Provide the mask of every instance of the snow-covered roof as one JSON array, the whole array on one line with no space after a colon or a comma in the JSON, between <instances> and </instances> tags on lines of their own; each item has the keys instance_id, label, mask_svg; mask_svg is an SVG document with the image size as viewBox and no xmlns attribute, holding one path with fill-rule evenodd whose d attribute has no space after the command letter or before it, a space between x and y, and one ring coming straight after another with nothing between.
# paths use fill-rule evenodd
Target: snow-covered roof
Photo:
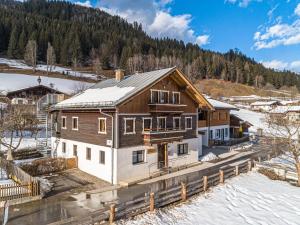
<instances>
[{"instance_id":1,"label":"snow-covered roof","mask_svg":"<svg viewBox=\"0 0 300 225\"><path fill-rule=\"evenodd\" d=\"M296 104L300 102L300 100L284 100L279 102L281 103L281 104L285 106L286 105L292 104Z\"/></svg>"},{"instance_id":2,"label":"snow-covered roof","mask_svg":"<svg viewBox=\"0 0 300 225\"><path fill-rule=\"evenodd\" d=\"M223 102L213 99L209 98L207 98L208 101L214 108L219 109L226 109L237 110L238 108L233 105Z\"/></svg>"},{"instance_id":3,"label":"snow-covered roof","mask_svg":"<svg viewBox=\"0 0 300 225\"><path fill-rule=\"evenodd\" d=\"M252 106L267 106L272 105L278 103L278 101L257 101L250 104Z\"/></svg>"},{"instance_id":4,"label":"snow-covered roof","mask_svg":"<svg viewBox=\"0 0 300 225\"><path fill-rule=\"evenodd\" d=\"M176 68L174 67L165 69L142 73L135 74L127 77L119 82L115 79L109 79L98 83L83 92L76 95L71 98L61 102L55 105L55 108L61 108L68 107L66 108L83 107L113 107L122 101L132 96L145 88L166 75L172 73Z\"/></svg>"},{"instance_id":5,"label":"snow-covered roof","mask_svg":"<svg viewBox=\"0 0 300 225\"><path fill-rule=\"evenodd\" d=\"M300 106L279 106L274 109L270 111L270 113L277 114L283 114L289 112L300 112Z\"/></svg>"}]
</instances>

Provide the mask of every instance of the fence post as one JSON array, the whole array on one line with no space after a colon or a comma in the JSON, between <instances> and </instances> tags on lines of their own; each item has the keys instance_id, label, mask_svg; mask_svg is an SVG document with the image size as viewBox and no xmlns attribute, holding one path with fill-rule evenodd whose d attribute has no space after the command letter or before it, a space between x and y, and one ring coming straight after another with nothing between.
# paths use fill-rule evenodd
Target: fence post
<instances>
[{"instance_id":1,"label":"fence post","mask_svg":"<svg viewBox=\"0 0 300 225\"><path fill-rule=\"evenodd\" d=\"M237 164L235 167L235 175L238 176L239 174L239 166Z\"/></svg>"},{"instance_id":2,"label":"fence post","mask_svg":"<svg viewBox=\"0 0 300 225\"><path fill-rule=\"evenodd\" d=\"M220 177L220 183L222 183L223 185L224 181L224 171L222 170L219 171Z\"/></svg>"},{"instance_id":3,"label":"fence post","mask_svg":"<svg viewBox=\"0 0 300 225\"><path fill-rule=\"evenodd\" d=\"M187 193L186 184L182 182L181 185L181 195L182 201L186 201L187 197Z\"/></svg>"},{"instance_id":4,"label":"fence post","mask_svg":"<svg viewBox=\"0 0 300 225\"><path fill-rule=\"evenodd\" d=\"M203 188L206 193L208 186L208 177L207 176L203 176Z\"/></svg>"},{"instance_id":5,"label":"fence post","mask_svg":"<svg viewBox=\"0 0 300 225\"><path fill-rule=\"evenodd\" d=\"M152 193L154 192L150 193L150 212L153 212L155 208L155 202L154 197L154 193Z\"/></svg>"},{"instance_id":6,"label":"fence post","mask_svg":"<svg viewBox=\"0 0 300 225\"><path fill-rule=\"evenodd\" d=\"M248 172L252 170L252 161L250 161L252 160L248 161Z\"/></svg>"},{"instance_id":7,"label":"fence post","mask_svg":"<svg viewBox=\"0 0 300 225\"><path fill-rule=\"evenodd\" d=\"M110 207L110 208L109 223L112 224L114 222L115 218L115 204L112 204Z\"/></svg>"}]
</instances>

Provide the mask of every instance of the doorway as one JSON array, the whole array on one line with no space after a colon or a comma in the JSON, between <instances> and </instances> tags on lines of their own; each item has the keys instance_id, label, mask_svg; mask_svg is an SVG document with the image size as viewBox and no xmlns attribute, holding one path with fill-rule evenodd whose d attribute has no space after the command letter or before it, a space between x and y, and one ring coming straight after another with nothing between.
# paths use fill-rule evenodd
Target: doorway
<instances>
[{"instance_id":1,"label":"doorway","mask_svg":"<svg viewBox=\"0 0 300 225\"><path fill-rule=\"evenodd\" d=\"M158 144L158 167L159 169L163 168L167 168L168 166L168 145L166 144Z\"/></svg>"}]
</instances>

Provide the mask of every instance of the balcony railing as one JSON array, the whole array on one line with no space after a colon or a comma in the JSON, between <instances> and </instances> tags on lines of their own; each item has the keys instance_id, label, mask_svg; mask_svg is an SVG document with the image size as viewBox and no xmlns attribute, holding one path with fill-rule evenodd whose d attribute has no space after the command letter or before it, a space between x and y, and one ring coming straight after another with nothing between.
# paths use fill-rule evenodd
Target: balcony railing
<instances>
[{"instance_id":1,"label":"balcony railing","mask_svg":"<svg viewBox=\"0 0 300 225\"><path fill-rule=\"evenodd\" d=\"M150 108L150 112L171 112L182 113L187 105L183 104L164 103L156 103L150 102L148 104Z\"/></svg>"},{"instance_id":2,"label":"balcony railing","mask_svg":"<svg viewBox=\"0 0 300 225\"><path fill-rule=\"evenodd\" d=\"M178 129L172 128L167 128L165 129L156 129L146 130L143 132L145 145L146 144L151 144L167 142L167 143L175 141L179 141L183 139L184 134L186 131L186 130L179 128Z\"/></svg>"}]
</instances>

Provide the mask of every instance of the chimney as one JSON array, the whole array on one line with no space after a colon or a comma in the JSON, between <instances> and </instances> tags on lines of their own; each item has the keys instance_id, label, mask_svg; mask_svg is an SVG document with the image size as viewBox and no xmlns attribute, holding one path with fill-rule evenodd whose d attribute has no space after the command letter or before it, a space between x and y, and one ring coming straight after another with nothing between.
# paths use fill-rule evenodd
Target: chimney
<instances>
[{"instance_id":1,"label":"chimney","mask_svg":"<svg viewBox=\"0 0 300 225\"><path fill-rule=\"evenodd\" d=\"M118 81L120 81L124 79L124 70L120 69L116 69L118 70L115 70L115 79Z\"/></svg>"}]
</instances>

